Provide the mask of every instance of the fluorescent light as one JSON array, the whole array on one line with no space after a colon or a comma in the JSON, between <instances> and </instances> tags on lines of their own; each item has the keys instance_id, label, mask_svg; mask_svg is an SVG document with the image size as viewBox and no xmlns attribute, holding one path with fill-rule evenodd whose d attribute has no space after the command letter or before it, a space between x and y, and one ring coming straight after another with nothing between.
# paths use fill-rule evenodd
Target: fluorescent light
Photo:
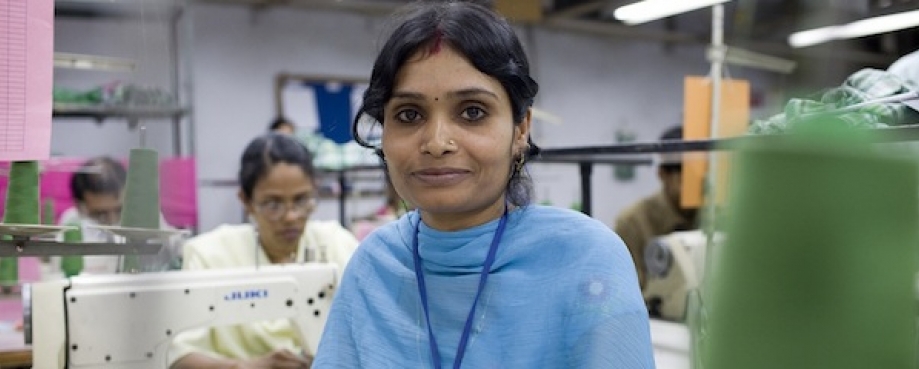
<instances>
[{"instance_id":1,"label":"fluorescent light","mask_svg":"<svg viewBox=\"0 0 919 369\"><path fill-rule=\"evenodd\" d=\"M788 42L792 47L801 48L835 40L855 38L876 34L885 33L919 26L919 10L911 11L876 17L855 21L847 24L834 26L823 27L804 31L796 32L789 36Z\"/></svg>"},{"instance_id":2,"label":"fluorescent light","mask_svg":"<svg viewBox=\"0 0 919 369\"><path fill-rule=\"evenodd\" d=\"M614 17L629 25L633 25L647 22L698 9L728 2L729 0L644 0L617 8L614 12Z\"/></svg>"}]
</instances>

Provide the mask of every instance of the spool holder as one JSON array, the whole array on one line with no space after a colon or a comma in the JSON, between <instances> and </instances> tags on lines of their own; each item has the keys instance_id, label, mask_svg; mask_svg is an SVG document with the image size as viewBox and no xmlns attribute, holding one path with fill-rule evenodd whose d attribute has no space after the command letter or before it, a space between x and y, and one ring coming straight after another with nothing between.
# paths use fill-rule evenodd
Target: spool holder
<instances>
[{"instance_id":1,"label":"spool holder","mask_svg":"<svg viewBox=\"0 0 919 369\"><path fill-rule=\"evenodd\" d=\"M160 230L151 230L145 229L141 232L130 230L131 236L127 236L117 230L123 227L99 227L111 233L124 237L127 242L64 242L56 241L50 238L62 231L74 228L67 226L51 226L20 224L0 224L0 235L9 236L13 239L6 240L0 239L0 257L53 256L138 255L150 255L159 253L166 242L152 242L156 239L164 240L172 235L180 234L186 231Z\"/></svg>"}]
</instances>

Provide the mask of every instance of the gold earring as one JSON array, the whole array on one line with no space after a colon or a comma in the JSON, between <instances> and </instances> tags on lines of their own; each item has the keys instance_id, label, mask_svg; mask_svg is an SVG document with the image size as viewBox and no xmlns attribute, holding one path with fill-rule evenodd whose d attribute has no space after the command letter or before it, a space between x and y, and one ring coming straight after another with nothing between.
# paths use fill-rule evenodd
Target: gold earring
<instances>
[{"instance_id":1,"label":"gold earring","mask_svg":"<svg viewBox=\"0 0 919 369\"><path fill-rule=\"evenodd\" d=\"M518 174L521 172L523 167L525 163L525 156L524 154L520 154L515 162L515 166L514 171Z\"/></svg>"}]
</instances>

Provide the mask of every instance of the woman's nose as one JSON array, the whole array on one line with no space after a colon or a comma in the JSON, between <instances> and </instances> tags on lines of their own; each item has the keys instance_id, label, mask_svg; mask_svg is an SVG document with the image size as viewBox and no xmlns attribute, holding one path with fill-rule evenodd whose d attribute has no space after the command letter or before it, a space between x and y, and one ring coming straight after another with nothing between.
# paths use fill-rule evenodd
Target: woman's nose
<instances>
[{"instance_id":1,"label":"woman's nose","mask_svg":"<svg viewBox=\"0 0 919 369\"><path fill-rule=\"evenodd\" d=\"M422 151L427 154L437 157L453 152L457 149L456 142L451 136L449 122L446 118L440 118L436 117L428 122L428 126L425 135L425 141L422 147Z\"/></svg>"}]
</instances>

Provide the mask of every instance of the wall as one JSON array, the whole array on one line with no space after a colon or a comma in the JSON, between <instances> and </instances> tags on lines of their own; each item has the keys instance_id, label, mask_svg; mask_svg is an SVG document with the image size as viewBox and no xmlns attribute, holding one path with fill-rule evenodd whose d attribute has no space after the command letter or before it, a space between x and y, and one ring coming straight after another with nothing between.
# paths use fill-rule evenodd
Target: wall
<instances>
[{"instance_id":1,"label":"wall","mask_svg":"<svg viewBox=\"0 0 919 369\"><path fill-rule=\"evenodd\" d=\"M137 69L127 72L119 72L54 68L54 84L56 88L65 88L77 91L87 91L112 82L131 83L146 86L154 86L169 89L171 79L167 24L154 19L114 18L55 18L55 52L96 55L129 59L135 61ZM128 126L126 119L112 118L101 121L89 118L54 118L52 132L52 153L56 155L85 157L99 155L108 155L127 158L131 149L138 146L140 142L139 130ZM163 155L170 155L172 151L171 137L172 133L171 120L163 119L143 120L147 133L147 146L156 149Z\"/></svg>"},{"instance_id":2,"label":"wall","mask_svg":"<svg viewBox=\"0 0 919 369\"><path fill-rule=\"evenodd\" d=\"M199 180L205 183L199 190L200 230L207 230L221 223L242 220L235 187L206 184L234 179L238 158L247 141L264 131L274 114L273 79L280 72L367 78L387 19L330 11L310 11L286 8L255 10L247 7L194 4L189 10L191 26L186 56L192 88L193 114ZM703 75L709 71L702 46L664 46L658 43L608 38L542 29L518 28L534 65L534 74L541 87L536 106L563 119L561 125L537 121L533 131L537 143L546 148L613 143L616 129L634 130L638 140L655 140L663 129L680 121L682 106L682 82L685 75ZM594 215L608 224L624 206L657 189L655 170L651 167L637 168L635 179L625 182L615 181L610 166L598 166L594 171ZM579 199L578 173L574 165L534 164L529 167L536 180L537 200L567 207ZM79 154L99 149L63 139L90 128L113 152L124 152L131 144L123 126L84 124L78 129L55 123L55 149ZM754 89L772 98L782 86L772 75L731 68L732 77L752 80ZM146 37L128 37L133 43L107 45L120 50L137 50L139 39L147 43L144 58L156 58L165 30L147 27ZM98 38L58 35L58 46L78 49L98 45ZM118 34L117 27L75 24L66 27L96 36ZM372 198L348 204L349 215L367 214L383 200ZM338 219L337 203L323 200L315 218ZM169 132L157 129L150 137L158 149L168 151ZM158 76L164 72L147 71L134 76ZM136 24L121 24L122 29L137 30Z\"/></svg>"},{"instance_id":3,"label":"wall","mask_svg":"<svg viewBox=\"0 0 919 369\"><path fill-rule=\"evenodd\" d=\"M607 38L539 29L535 34L536 46L537 78L541 86L537 106L563 118L563 124L540 123L534 131L537 142L545 148L615 144L616 130L623 129L635 132L637 141L654 141L669 127L681 123L683 106L683 78L688 75L708 75L710 67L704 57L704 47L697 45L666 45L632 40ZM656 168L652 166L635 167L635 178L626 182L615 180L612 165L595 165L593 172L593 216L609 224L622 209L638 199L656 191L658 187ZM566 207L580 200L580 184L577 165L547 164L531 165L539 200ZM765 93L776 89L777 83L770 83L770 75L740 68L729 67L731 77L750 80L752 88ZM769 108L765 106L752 114L762 115Z\"/></svg>"}]
</instances>

